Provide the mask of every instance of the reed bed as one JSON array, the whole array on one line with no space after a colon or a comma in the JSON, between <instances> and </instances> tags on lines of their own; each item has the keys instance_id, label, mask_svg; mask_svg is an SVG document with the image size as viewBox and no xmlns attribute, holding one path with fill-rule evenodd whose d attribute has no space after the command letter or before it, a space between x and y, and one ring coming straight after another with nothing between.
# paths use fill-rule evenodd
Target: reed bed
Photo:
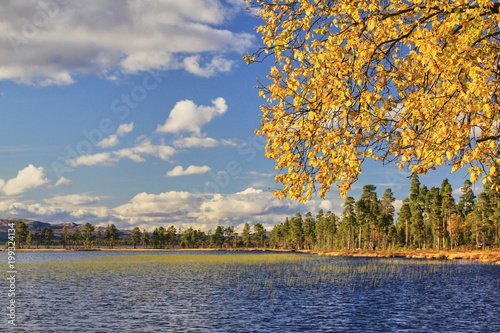
<instances>
[{"instance_id":1,"label":"reed bed","mask_svg":"<svg viewBox=\"0 0 500 333\"><path fill-rule=\"evenodd\" d=\"M326 257L304 254L283 253L277 254L175 255L140 255L104 256L69 262L63 261L23 264L19 264L20 285L34 293L56 287L66 290L68 296L77 299L86 298L114 302L118 296L123 304L132 305L138 302L158 303L186 299L204 299L220 293L245 294L256 297L275 298L291 289L319 292L325 288L338 288L348 290L363 288L375 288L385 283L404 283L438 276L451 279L457 272L466 271L473 273L474 265L482 265L477 263L443 260L427 260L388 258L354 258Z\"/></svg>"}]
</instances>

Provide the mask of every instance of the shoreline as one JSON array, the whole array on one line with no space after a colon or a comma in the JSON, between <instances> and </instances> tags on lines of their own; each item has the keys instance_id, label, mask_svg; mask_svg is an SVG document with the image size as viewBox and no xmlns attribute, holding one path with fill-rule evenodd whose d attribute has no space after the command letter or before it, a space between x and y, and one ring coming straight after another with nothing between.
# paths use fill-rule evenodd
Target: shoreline
<instances>
[{"instance_id":1,"label":"shoreline","mask_svg":"<svg viewBox=\"0 0 500 333\"><path fill-rule=\"evenodd\" d=\"M135 248L131 247L121 248L95 247L97 248L42 248L16 249L16 251L142 251L146 252L151 251L163 251L167 252L188 251L230 251L253 252L291 252L316 254L320 256L338 256L361 257L395 258L395 257L406 258L433 259L443 259L454 260L458 259L473 260L480 262L488 262L500 265L500 250L474 250L470 251L454 250L408 250L404 249L390 250L377 250L373 251L367 250L317 250L301 249L303 250L287 249L257 248L166 248L162 249L150 248ZM1 251L6 251L6 249L1 249Z\"/></svg>"},{"instance_id":2,"label":"shoreline","mask_svg":"<svg viewBox=\"0 0 500 333\"><path fill-rule=\"evenodd\" d=\"M334 256L370 257L387 258L393 258L397 257L406 258L431 259L439 259L456 260L460 259L469 260L474 260L480 262L486 262L500 265L500 250L474 250L470 251L454 250L413 250L399 249L397 250L377 250L373 251L361 250L324 251L306 250L310 253L315 253L319 255Z\"/></svg>"}]
</instances>

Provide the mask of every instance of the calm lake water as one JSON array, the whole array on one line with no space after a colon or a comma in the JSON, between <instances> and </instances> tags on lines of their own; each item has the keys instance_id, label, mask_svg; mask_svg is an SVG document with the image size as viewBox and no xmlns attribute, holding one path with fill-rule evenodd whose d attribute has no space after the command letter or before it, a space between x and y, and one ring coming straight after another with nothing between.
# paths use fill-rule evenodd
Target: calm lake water
<instances>
[{"instance_id":1,"label":"calm lake water","mask_svg":"<svg viewBox=\"0 0 500 333\"><path fill-rule=\"evenodd\" d=\"M466 261L432 261L416 259L325 257L309 254L221 252L142 252L137 251L49 252L25 252L17 251L18 272L15 329L7 324L7 287L1 294L2 313L0 332L292 332L500 332L500 266ZM7 265L6 252L0 252L0 263Z\"/></svg>"}]
</instances>

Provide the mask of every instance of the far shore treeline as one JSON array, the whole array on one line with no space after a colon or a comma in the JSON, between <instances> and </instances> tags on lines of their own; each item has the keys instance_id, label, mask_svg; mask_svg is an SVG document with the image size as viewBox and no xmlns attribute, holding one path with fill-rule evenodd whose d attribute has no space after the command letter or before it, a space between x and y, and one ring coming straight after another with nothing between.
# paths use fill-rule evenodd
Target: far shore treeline
<instances>
[{"instance_id":1,"label":"far shore treeline","mask_svg":"<svg viewBox=\"0 0 500 333\"><path fill-rule=\"evenodd\" d=\"M27 224L22 221L16 221L16 248L30 248L49 247L55 245L67 248L88 248L106 246L138 246L154 248L247 247L265 247L287 249L339 250L405 248L419 249L488 248L500 246L500 193L492 189L489 183L484 184L484 190L476 198L470 181L466 180L462 189L459 201L455 202L453 191L448 179L443 180L441 187L428 188L420 183L417 175L413 175L411 179L410 195L403 200L399 213L395 216L394 197L391 189L387 189L379 200L375 185L365 185L361 196L357 201L352 197L346 198L341 216L319 210L314 217L311 211L302 216L301 212L277 225L268 233L261 223L245 224L240 236L233 226L219 226L213 231L204 232L190 227L184 230L178 229L172 226L168 228L158 227L151 232L134 227L129 237L120 239L118 231L114 224L109 224L104 231L88 223L70 233L66 225L62 228L60 239L55 240L51 227L39 228L33 233L27 230Z\"/></svg>"}]
</instances>

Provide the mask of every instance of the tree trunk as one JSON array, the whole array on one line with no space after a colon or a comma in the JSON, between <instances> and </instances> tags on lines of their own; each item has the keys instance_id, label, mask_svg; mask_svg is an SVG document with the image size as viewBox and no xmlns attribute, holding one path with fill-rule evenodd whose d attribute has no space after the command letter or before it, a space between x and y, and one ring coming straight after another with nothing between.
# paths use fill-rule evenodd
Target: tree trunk
<instances>
[{"instance_id":1,"label":"tree trunk","mask_svg":"<svg viewBox=\"0 0 500 333\"><path fill-rule=\"evenodd\" d=\"M406 230L405 234L406 238L405 243L406 248L408 248L409 235L408 224L408 219L405 220Z\"/></svg>"},{"instance_id":2,"label":"tree trunk","mask_svg":"<svg viewBox=\"0 0 500 333\"><path fill-rule=\"evenodd\" d=\"M361 248L361 240L362 232L362 228L360 225L359 232L358 247L359 248Z\"/></svg>"}]
</instances>

